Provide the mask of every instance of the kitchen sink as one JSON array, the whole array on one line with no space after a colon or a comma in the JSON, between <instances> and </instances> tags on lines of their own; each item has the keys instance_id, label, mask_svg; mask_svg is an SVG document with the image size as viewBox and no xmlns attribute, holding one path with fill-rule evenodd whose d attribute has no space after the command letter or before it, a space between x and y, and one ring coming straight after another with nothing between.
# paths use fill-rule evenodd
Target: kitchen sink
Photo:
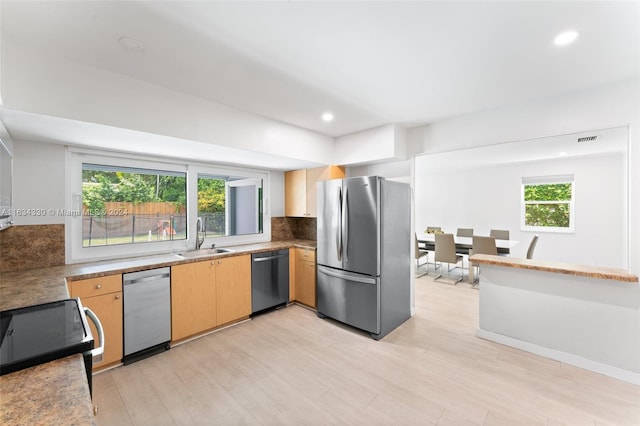
<instances>
[{"instance_id":1,"label":"kitchen sink","mask_svg":"<svg viewBox=\"0 0 640 426\"><path fill-rule=\"evenodd\" d=\"M227 248L213 248L209 249L205 249L193 250L175 254L179 257L186 258L194 258L214 255L218 254L231 253L234 251Z\"/></svg>"}]
</instances>

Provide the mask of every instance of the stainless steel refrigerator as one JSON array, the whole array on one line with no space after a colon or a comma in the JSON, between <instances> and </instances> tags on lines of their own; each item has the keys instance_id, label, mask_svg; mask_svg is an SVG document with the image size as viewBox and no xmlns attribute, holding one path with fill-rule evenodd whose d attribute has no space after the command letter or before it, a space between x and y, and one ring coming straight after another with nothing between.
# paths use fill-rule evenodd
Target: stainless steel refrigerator
<instances>
[{"instance_id":1,"label":"stainless steel refrigerator","mask_svg":"<svg viewBox=\"0 0 640 426\"><path fill-rule=\"evenodd\" d=\"M366 331L375 339L380 339L410 317L411 232L410 227L410 188L408 184L390 181L378 176L369 176L317 182L317 316L331 318Z\"/></svg>"}]
</instances>

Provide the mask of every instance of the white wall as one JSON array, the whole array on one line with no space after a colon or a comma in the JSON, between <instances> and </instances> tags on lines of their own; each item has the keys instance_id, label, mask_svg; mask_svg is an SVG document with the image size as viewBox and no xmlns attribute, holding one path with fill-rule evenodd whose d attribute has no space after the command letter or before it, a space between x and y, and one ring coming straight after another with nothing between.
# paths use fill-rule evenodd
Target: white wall
<instances>
[{"instance_id":1,"label":"white wall","mask_svg":"<svg viewBox=\"0 0 640 426\"><path fill-rule=\"evenodd\" d=\"M64 146L52 144L31 142L22 140L14 140L13 205L15 209L32 209L41 210L38 214L22 216L18 215L14 216L15 225L50 224L62 224L66 221L64 215L56 214L56 210L65 208L65 150ZM46 212L43 216L42 211Z\"/></svg>"},{"instance_id":2,"label":"white wall","mask_svg":"<svg viewBox=\"0 0 640 426\"><path fill-rule=\"evenodd\" d=\"M427 167L428 156L416 157L415 186L416 191L415 214L416 231L423 231L429 226L441 226L445 232L455 233L457 228L473 228L476 235L488 235L491 229L509 229L511 238L520 242L511 252L513 257L525 257L529 241L535 233L520 230L521 204L521 177L564 175L573 174L575 191L575 233L537 232L540 236L534 255L536 259L626 269L627 228L625 218L626 205L625 186L625 157L623 153L612 153L595 157L579 157L520 163L497 166L433 171Z\"/></svg>"},{"instance_id":3,"label":"white wall","mask_svg":"<svg viewBox=\"0 0 640 426\"><path fill-rule=\"evenodd\" d=\"M479 112L438 122L408 130L410 154L426 154L515 141L608 128L629 126L628 175L628 231L629 247L625 254L628 269L636 275L640 272L640 81L637 79L595 88L591 90L574 93L520 105ZM418 191L416 194L417 200L424 196L432 202L438 202L435 198ZM438 186L438 182L434 181L431 186Z\"/></svg>"},{"instance_id":4,"label":"white wall","mask_svg":"<svg viewBox=\"0 0 640 426\"><path fill-rule=\"evenodd\" d=\"M2 105L0 102L0 138L11 154L13 155L14 150L13 145L13 140L10 136L3 122L2 121Z\"/></svg>"},{"instance_id":5,"label":"white wall","mask_svg":"<svg viewBox=\"0 0 640 426\"><path fill-rule=\"evenodd\" d=\"M346 170L347 177L366 176L371 176L375 175L384 177L389 180L411 183L411 166L412 160L400 160L402 161L389 162L347 167Z\"/></svg>"},{"instance_id":6,"label":"white wall","mask_svg":"<svg viewBox=\"0 0 640 426\"><path fill-rule=\"evenodd\" d=\"M480 291L478 336L603 374L640 385L640 286L636 283L625 282L565 274L490 265L482 265L483 276Z\"/></svg>"},{"instance_id":7,"label":"white wall","mask_svg":"<svg viewBox=\"0 0 640 426\"><path fill-rule=\"evenodd\" d=\"M527 103L473 113L440 121L427 125L408 129L408 139L411 154L419 154L441 152L486 145L545 137L613 127L621 127L631 124L638 125L640 110L640 81L636 79L560 96Z\"/></svg>"},{"instance_id":8,"label":"white wall","mask_svg":"<svg viewBox=\"0 0 640 426\"><path fill-rule=\"evenodd\" d=\"M271 183L270 191L271 199L269 203L271 213L271 217L281 217L285 215L285 207L284 196L285 192L284 187L284 172L271 171L270 176L270 185Z\"/></svg>"},{"instance_id":9,"label":"white wall","mask_svg":"<svg viewBox=\"0 0 640 426\"><path fill-rule=\"evenodd\" d=\"M398 125L390 124L339 137L335 141L335 152L333 158L332 164L346 165L379 162L383 161L385 162L403 160L407 158L407 133L406 129Z\"/></svg>"}]
</instances>

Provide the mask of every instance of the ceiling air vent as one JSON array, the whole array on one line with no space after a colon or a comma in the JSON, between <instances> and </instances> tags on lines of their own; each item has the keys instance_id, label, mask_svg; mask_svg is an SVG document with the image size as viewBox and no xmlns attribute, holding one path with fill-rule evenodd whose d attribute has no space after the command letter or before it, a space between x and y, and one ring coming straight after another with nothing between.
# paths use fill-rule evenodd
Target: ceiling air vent
<instances>
[{"instance_id":1,"label":"ceiling air vent","mask_svg":"<svg viewBox=\"0 0 640 426\"><path fill-rule=\"evenodd\" d=\"M598 136L588 136L586 137L581 137L577 139L578 144L579 143L588 142L595 142L598 138Z\"/></svg>"}]
</instances>

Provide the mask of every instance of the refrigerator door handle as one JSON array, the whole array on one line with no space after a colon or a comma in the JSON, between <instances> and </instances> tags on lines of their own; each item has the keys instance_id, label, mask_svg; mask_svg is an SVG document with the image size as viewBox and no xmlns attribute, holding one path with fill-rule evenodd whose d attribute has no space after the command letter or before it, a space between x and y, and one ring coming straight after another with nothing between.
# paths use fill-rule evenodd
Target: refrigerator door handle
<instances>
[{"instance_id":1,"label":"refrigerator door handle","mask_svg":"<svg viewBox=\"0 0 640 426\"><path fill-rule=\"evenodd\" d=\"M348 199L347 188L345 185L343 195L342 218L342 234L343 232L342 242L343 256L346 262L348 259L349 228L348 219Z\"/></svg>"},{"instance_id":2,"label":"refrigerator door handle","mask_svg":"<svg viewBox=\"0 0 640 426\"><path fill-rule=\"evenodd\" d=\"M376 278L365 277L357 276L353 274L331 269L320 265L318 265L318 272L335 278L366 284L376 285Z\"/></svg>"},{"instance_id":3,"label":"refrigerator door handle","mask_svg":"<svg viewBox=\"0 0 640 426\"><path fill-rule=\"evenodd\" d=\"M342 229L341 225L342 205L342 188L340 187L337 194L338 196L338 209L336 233L336 241L337 257L338 261L342 261Z\"/></svg>"}]
</instances>

